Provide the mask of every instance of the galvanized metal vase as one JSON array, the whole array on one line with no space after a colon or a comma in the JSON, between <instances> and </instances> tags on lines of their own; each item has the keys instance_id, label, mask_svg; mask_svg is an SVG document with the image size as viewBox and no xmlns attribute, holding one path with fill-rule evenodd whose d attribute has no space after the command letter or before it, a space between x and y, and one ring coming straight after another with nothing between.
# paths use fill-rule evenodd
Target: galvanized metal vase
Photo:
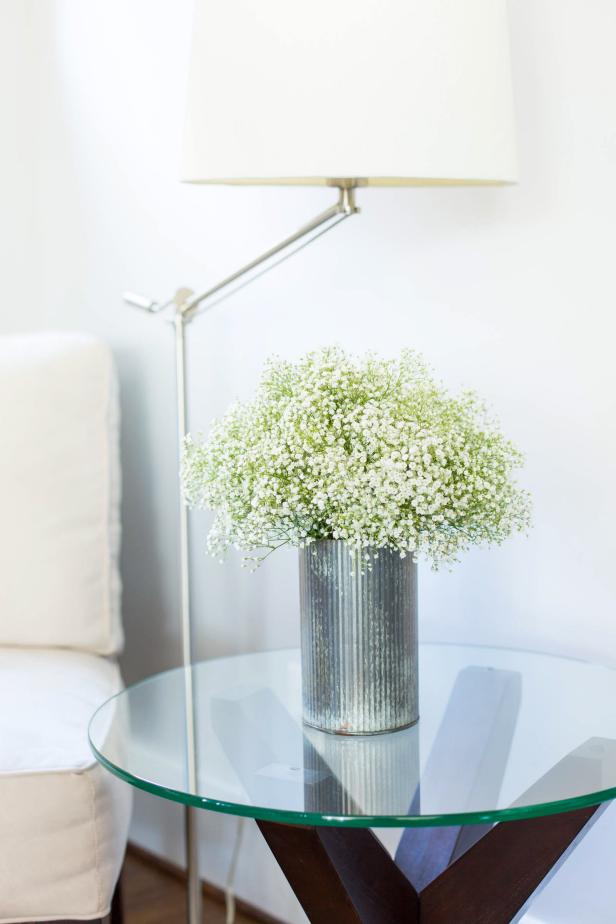
<instances>
[{"instance_id":1,"label":"galvanized metal vase","mask_svg":"<svg viewBox=\"0 0 616 924\"><path fill-rule=\"evenodd\" d=\"M300 550L300 592L303 715L306 724L334 734L361 735L383 733L412 725L418 718L417 598L417 567L410 555L402 559L397 552L387 549L357 551L342 541L316 541ZM364 562L366 551L370 556L370 568Z\"/></svg>"}]
</instances>

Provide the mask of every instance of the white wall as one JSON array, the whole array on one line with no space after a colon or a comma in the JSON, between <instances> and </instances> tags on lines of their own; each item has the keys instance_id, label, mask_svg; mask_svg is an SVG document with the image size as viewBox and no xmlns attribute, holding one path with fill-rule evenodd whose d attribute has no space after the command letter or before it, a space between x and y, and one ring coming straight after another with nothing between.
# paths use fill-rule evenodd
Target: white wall
<instances>
[{"instance_id":1,"label":"white wall","mask_svg":"<svg viewBox=\"0 0 616 924\"><path fill-rule=\"evenodd\" d=\"M36 76L31 65L31 23L29 3L3 2L0 6L0 123L2 135L0 146L0 272L2 281L3 319L20 304L22 299L31 294L29 244L33 213L33 173L35 156L33 143L36 130L36 120L33 116L34 95Z\"/></svg>"},{"instance_id":2,"label":"white wall","mask_svg":"<svg viewBox=\"0 0 616 924\"><path fill-rule=\"evenodd\" d=\"M498 551L472 553L451 573L421 572L421 624L423 636L532 644L616 662L614 535L616 500L612 470L616 443L614 401L614 223L616 212L615 5L609 0L510 0L521 183L513 189L370 190L359 192L362 214L197 322L191 332L191 412L194 428L201 429L236 396L249 396L267 354L295 355L328 342L393 354L404 344L422 350L448 384L475 386L497 409L505 429L528 454L524 480L535 496L535 527L529 539L515 539ZM172 335L163 322L124 308L118 295L126 288L165 298L181 284L200 289L289 232L331 201L328 190L197 188L177 183L191 12L191 0L46 0L1 0L0 17L36 64L36 100L26 79L0 82L0 95L15 128L15 147L3 155L2 174L16 177L0 219L0 241L13 283L2 314L2 330L79 327L102 334L116 349L123 385L125 675L130 680L179 662L179 647ZM295 556L282 552L253 577L233 557L223 569L202 554L208 516L196 515L193 524L193 585L199 656L293 645L298 640ZM142 797L139 801L134 835L171 853L179 851L178 811ZM294 903L247 864L242 870L242 888L288 918ZM206 819L209 875L222 878L232 823ZM20 290L14 279L21 251L10 244L16 222L25 240L32 184L35 209L27 261L28 285ZM4 28L4 69L16 55ZM213 835L222 825L223 851Z\"/></svg>"}]
</instances>

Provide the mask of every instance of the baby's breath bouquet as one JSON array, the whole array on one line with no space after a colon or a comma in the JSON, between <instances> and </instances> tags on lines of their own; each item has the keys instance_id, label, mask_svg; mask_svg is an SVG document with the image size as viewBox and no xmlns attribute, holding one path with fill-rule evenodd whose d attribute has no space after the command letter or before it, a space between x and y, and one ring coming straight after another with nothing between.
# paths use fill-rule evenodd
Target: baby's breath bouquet
<instances>
[{"instance_id":1,"label":"baby's breath bouquet","mask_svg":"<svg viewBox=\"0 0 616 924\"><path fill-rule=\"evenodd\" d=\"M392 361L369 354L358 359L337 348L324 348L297 361L269 360L253 402L237 403L213 427L209 440L203 445L188 437L183 459L183 484L188 504L215 510L216 516L207 541L210 551L219 557L230 545L252 554L255 561L282 545L302 546L321 539L344 540L353 547L391 548L402 554L425 555L435 567L454 560L471 545L501 542L512 533L529 527L530 496L516 485L513 471L522 464L522 456L487 414L484 404L470 391L453 397L433 378L421 357L408 349Z\"/></svg>"}]
</instances>

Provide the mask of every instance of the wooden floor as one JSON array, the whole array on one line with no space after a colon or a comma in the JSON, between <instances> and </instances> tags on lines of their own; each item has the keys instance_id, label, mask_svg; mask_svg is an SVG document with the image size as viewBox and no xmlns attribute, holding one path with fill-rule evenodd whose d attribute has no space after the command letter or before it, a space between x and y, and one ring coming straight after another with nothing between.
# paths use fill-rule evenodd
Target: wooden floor
<instances>
[{"instance_id":1,"label":"wooden floor","mask_svg":"<svg viewBox=\"0 0 616 924\"><path fill-rule=\"evenodd\" d=\"M125 924L185 924L185 886L178 876L150 862L130 849L125 860L122 881L122 885L125 915ZM225 909L223 901L204 895L203 924L225 924ZM235 924L253 924L258 918L237 911Z\"/></svg>"}]
</instances>

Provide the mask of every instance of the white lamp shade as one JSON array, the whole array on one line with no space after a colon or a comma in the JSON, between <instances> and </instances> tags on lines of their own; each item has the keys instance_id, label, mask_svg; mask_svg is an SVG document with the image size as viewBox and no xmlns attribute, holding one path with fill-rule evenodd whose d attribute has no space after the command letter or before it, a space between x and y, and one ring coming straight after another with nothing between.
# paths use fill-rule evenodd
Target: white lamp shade
<instances>
[{"instance_id":1,"label":"white lamp shade","mask_svg":"<svg viewBox=\"0 0 616 924\"><path fill-rule=\"evenodd\" d=\"M347 178L369 185L499 184L515 181L516 174L506 0L196 0L192 58L181 178L191 182L275 184L323 184L332 179Z\"/></svg>"}]
</instances>

